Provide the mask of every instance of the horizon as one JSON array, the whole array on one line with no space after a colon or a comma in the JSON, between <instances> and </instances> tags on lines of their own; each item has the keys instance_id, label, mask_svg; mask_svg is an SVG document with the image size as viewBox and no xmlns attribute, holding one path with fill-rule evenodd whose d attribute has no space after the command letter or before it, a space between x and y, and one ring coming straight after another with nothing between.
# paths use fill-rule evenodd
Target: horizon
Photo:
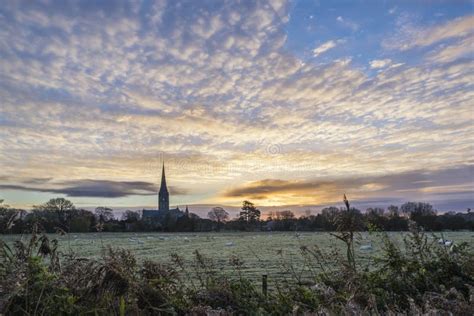
<instances>
[{"instance_id":1,"label":"horizon","mask_svg":"<svg viewBox=\"0 0 474 316\"><path fill-rule=\"evenodd\" d=\"M411 201L428 202L441 212L464 211L474 205L474 153L473 66L474 18L472 1L396 2L356 2L348 5L326 1L270 1L257 2L207 1L65 3L61 1L27 2L7 1L0 9L0 169L0 198L9 206L28 209L56 197L66 198L82 209L104 206L119 210L156 206L162 163L164 159L171 205L196 207L201 217L206 206L224 206L234 213L246 199L262 210L293 210L297 215L309 208L318 211L327 205L341 206L344 193L356 208L385 207Z\"/></svg>"},{"instance_id":2,"label":"horizon","mask_svg":"<svg viewBox=\"0 0 474 316\"><path fill-rule=\"evenodd\" d=\"M298 218L302 216L307 216L309 211L311 215L315 215L320 214L323 209L329 207L344 208L344 202L340 201L321 205L296 205L274 206L256 206L261 212L262 219L267 219L271 213L286 211L290 211ZM434 205L428 201L401 201L397 204L380 201L356 201L351 203L351 207L360 210L363 214L370 208L381 208L387 211L388 206L394 206L399 207L405 203L411 202L420 203L427 203L433 206L438 215L451 212L458 213L463 213L468 212L471 208L465 209L443 210ZM218 204L196 204L176 205L170 204L170 208L178 208L182 211L188 206L190 213L194 213L202 218L207 218L209 211L216 207L222 207L229 213L229 221L238 218L241 210L241 206ZM118 207L101 205L81 207L80 205L73 205L78 209L84 209L92 212L99 207L105 207L109 208L113 211L113 215L116 219L120 219L123 214L128 210L141 213L141 211L157 209L156 205L148 205L122 206ZM31 211L36 207L41 205L42 203L28 208L21 208L27 211ZM11 206L4 202L6 205Z\"/></svg>"}]
</instances>

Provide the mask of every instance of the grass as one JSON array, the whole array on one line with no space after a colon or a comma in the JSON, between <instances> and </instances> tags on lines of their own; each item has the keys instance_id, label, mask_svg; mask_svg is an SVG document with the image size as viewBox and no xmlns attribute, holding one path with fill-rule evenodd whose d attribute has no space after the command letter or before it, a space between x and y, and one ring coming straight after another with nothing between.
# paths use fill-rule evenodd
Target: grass
<instances>
[{"instance_id":1,"label":"grass","mask_svg":"<svg viewBox=\"0 0 474 316\"><path fill-rule=\"evenodd\" d=\"M330 234L323 233L193 234L95 234L56 236L52 238L40 233L37 226L33 226L33 233L15 241L13 235L0 242L0 313L19 315L149 315L161 314L204 315L329 314L445 314L474 315L474 255L472 249L472 233L449 233L441 237L455 239L455 246L449 248L438 243L439 236L427 235L412 222L408 233L356 232L358 222L347 202L347 209L338 220L338 231ZM262 274L269 274L270 287L267 292L259 287ZM371 241L375 251L363 251L358 247Z\"/></svg>"},{"instance_id":2,"label":"grass","mask_svg":"<svg viewBox=\"0 0 474 316\"><path fill-rule=\"evenodd\" d=\"M244 233L224 233L118 233L89 233L65 235L48 235L58 241L58 250L66 254L72 251L78 257L100 259L106 247L111 247L129 250L139 262L150 260L165 263L170 262L170 254L175 253L179 254L187 264L194 260L194 251L198 250L201 254L213 260L216 268L229 272L234 269L229 264L229 257L239 257L244 263L241 271L248 279L260 282L262 274L267 274L271 287L273 281L282 279L282 268L294 273L303 270L304 275L308 275L307 265L300 251L301 247L312 247L316 245L323 252L328 253L335 248L342 253L346 250L344 244L326 232L305 232L296 234L284 232ZM383 241L378 234L357 233L355 248L356 260L360 266L369 267L375 258L379 255L383 245ZM474 232L445 232L443 238L453 240L457 243L466 242L470 245L472 251L474 244ZM405 246L402 242L406 232L388 232L388 236L401 247ZM21 235L5 235L0 238L11 246L15 240L21 239ZM373 243L373 251L359 251L359 246L369 242ZM327 265L336 263L336 259L328 255ZM234 246L226 246L228 242L233 242ZM28 236L24 235L22 240L27 240ZM129 239L142 241L136 242ZM438 238L438 234L433 240Z\"/></svg>"}]
</instances>

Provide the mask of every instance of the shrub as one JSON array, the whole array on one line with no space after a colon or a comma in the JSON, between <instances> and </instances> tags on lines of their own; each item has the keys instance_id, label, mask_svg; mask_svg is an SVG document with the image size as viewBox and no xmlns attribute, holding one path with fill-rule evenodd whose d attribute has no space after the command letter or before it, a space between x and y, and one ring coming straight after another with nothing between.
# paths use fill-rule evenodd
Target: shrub
<instances>
[{"instance_id":1,"label":"shrub","mask_svg":"<svg viewBox=\"0 0 474 316\"><path fill-rule=\"evenodd\" d=\"M351 314L436 313L473 314L474 284L473 278L474 264L473 255L465 243L449 249L437 243L437 238L430 238L414 224L410 224L410 232L400 246L382 232L377 233L384 242L383 251L370 267L364 267L356 261L353 249L358 217L348 206L346 221L339 219L339 230L335 235L347 245L345 257L333 250L327 254L316 247L300 247L309 276L296 275L296 269L290 269L285 282L276 283L267 295L263 295L257 285L246 278L241 272L244 262L236 256L231 257L229 263L234 269L234 273L225 273L215 267L211 259L196 251L192 263L186 263L178 254L172 254L170 264L147 261L139 264L131 253L126 250L107 248L100 259L79 258L73 253L58 253L57 242L38 232L38 227L34 227L29 241L17 241L12 249L0 240L0 312L6 314L42 314L46 315L69 314L123 315L186 314L200 315L295 314Z\"/></svg>"}]
</instances>

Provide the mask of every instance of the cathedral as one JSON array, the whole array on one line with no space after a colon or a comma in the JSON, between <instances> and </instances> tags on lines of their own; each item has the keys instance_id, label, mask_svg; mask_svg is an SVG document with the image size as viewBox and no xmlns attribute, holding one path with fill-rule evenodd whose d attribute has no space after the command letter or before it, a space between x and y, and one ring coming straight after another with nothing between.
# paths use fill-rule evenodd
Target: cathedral
<instances>
[{"instance_id":1,"label":"cathedral","mask_svg":"<svg viewBox=\"0 0 474 316\"><path fill-rule=\"evenodd\" d=\"M160 222L167 218L177 219L183 216L189 214L187 205L185 212L181 211L178 207L171 209L169 207L169 192L167 188L164 163L163 163L160 189L158 193L158 206L157 210L142 210L142 219L155 220Z\"/></svg>"}]
</instances>

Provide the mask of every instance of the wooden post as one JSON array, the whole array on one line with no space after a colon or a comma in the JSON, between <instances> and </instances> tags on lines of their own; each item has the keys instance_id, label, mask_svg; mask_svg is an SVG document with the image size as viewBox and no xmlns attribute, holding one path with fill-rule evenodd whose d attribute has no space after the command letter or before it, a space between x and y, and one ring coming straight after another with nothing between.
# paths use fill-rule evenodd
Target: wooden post
<instances>
[{"instance_id":1,"label":"wooden post","mask_svg":"<svg viewBox=\"0 0 474 316\"><path fill-rule=\"evenodd\" d=\"M263 275L262 276L262 293L265 295L263 296L267 296L268 285L267 284L267 275L265 274Z\"/></svg>"}]
</instances>

